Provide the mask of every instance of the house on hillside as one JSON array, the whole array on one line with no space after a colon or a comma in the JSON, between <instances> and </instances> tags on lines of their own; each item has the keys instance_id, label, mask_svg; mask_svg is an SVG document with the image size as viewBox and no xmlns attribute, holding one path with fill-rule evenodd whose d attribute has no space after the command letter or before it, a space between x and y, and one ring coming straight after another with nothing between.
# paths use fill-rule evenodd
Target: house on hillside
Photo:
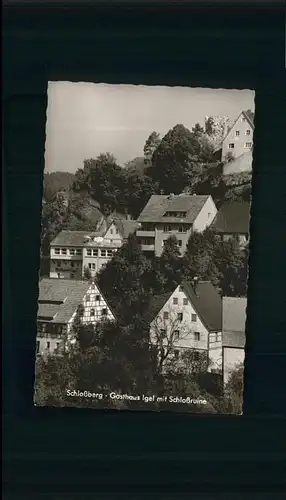
<instances>
[{"instance_id":1,"label":"house on hillside","mask_svg":"<svg viewBox=\"0 0 286 500\"><path fill-rule=\"evenodd\" d=\"M60 353L66 346L68 342L73 341L71 332L72 324L78 311L78 307L82 305L81 318L82 324L95 324L104 319L114 320L114 316L106 300L97 285L87 281L43 278L39 284L39 291L37 321L37 346L36 350L37 354L53 354Z\"/></svg>"},{"instance_id":2,"label":"house on hillside","mask_svg":"<svg viewBox=\"0 0 286 500\"><path fill-rule=\"evenodd\" d=\"M61 231L52 241L50 245L50 278L81 279L84 275L87 268L93 277L107 262L111 260L114 254L122 245L130 233L135 231L137 227L136 221L124 220L109 220L107 224L102 224L97 232L78 231Z\"/></svg>"},{"instance_id":3,"label":"house on hillside","mask_svg":"<svg viewBox=\"0 0 286 500\"><path fill-rule=\"evenodd\" d=\"M247 299L242 297L223 297L222 310L222 339L223 353L222 357L223 361L223 381L225 386L228 382L233 371L244 363L245 353L245 335L246 315Z\"/></svg>"},{"instance_id":4,"label":"house on hillside","mask_svg":"<svg viewBox=\"0 0 286 500\"><path fill-rule=\"evenodd\" d=\"M156 349L159 362L165 371L169 365L175 363L178 368L183 368L188 371L193 372L198 370L220 372L222 360L222 303L220 295L211 283L194 279L193 283L183 283L170 293L155 297L151 301L150 309L148 313L148 321L150 321L150 345Z\"/></svg>"},{"instance_id":5,"label":"house on hillside","mask_svg":"<svg viewBox=\"0 0 286 500\"><path fill-rule=\"evenodd\" d=\"M253 158L252 151L247 151L239 156L227 162L223 165L223 176L225 176L244 173L245 172L251 172L252 170L252 164Z\"/></svg>"},{"instance_id":6,"label":"house on hillside","mask_svg":"<svg viewBox=\"0 0 286 500\"><path fill-rule=\"evenodd\" d=\"M250 210L250 203L240 201L238 202L230 202L223 205L219 210L215 218L210 227L218 235L222 241L226 241L232 238L237 238L242 247L247 245L249 240L249 232Z\"/></svg>"},{"instance_id":7,"label":"house on hillside","mask_svg":"<svg viewBox=\"0 0 286 500\"><path fill-rule=\"evenodd\" d=\"M233 123L229 124L226 130L225 136L222 141L221 150L221 158L223 162L224 160L230 156L236 158L242 155L247 152L251 152L253 147L253 141L254 123L249 114L244 111L242 111Z\"/></svg>"},{"instance_id":8,"label":"house on hillside","mask_svg":"<svg viewBox=\"0 0 286 500\"><path fill-rule=\"evenodd\" d=\"M171 194L169 195L152 195L137 220L140 224L140 228L136 231L136 235L144 252L153 252L157 257L162 254L165 242L171 236L175 236L178 241L178 245L182 255L184 254L190 235L195 231L202 232L212 223L217 213L217 209L211 196L209 195L195 195L183 194L177 195Z\"/></svg>"}]
</instances>

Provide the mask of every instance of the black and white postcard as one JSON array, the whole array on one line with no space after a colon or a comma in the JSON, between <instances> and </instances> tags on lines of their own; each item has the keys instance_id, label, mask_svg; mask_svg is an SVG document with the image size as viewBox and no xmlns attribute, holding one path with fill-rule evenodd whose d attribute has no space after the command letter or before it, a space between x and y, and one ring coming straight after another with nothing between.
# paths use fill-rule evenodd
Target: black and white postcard
<instances>
[{"instance_id":1,"label":"black and white postcard","mask_svg":"<svg viewBox=\"0 0 286 500\"><path fill-rule=\"evenodd\" d=\"M34 403L38 406L154 411L168 411L210 414L242 414L247 300L248 259L254 120L254 91L248 90L58 82L49 82L42 214L41 259L37 320Z\"/></svg>"}]
</instances>

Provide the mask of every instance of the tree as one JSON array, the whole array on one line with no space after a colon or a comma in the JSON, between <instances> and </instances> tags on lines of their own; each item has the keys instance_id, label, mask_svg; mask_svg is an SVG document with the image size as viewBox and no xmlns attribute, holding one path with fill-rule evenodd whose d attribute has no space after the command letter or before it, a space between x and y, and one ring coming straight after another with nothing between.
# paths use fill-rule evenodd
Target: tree
<instances>
[{"instance_id":1,"label":"tree","mask_svg":"<svg viewBox=\"0 0 286 500\"><path fill-rule=\"evenodd\" d=\"M180 283L181 279L181 271L180 273L181 265L181 254L179 249L178 242L175 236L170 236L165 242L164 248L160 258L160 271L164 281L164 290L165 292L173 290Z\"/></svg>"},{"instance_id":2,"label":"tree","mask_svg":"<svg viewBox=\"0 0 286 500\"><path fill-rule=\"evenodd\" d=\"M244 368L243 364L239 364L236 368L232 373L228 381L224 390L224 412L232 414L242 414L243 402L244 376Z\"/></svg>"},{"instance_id":3,"label":"tree","mask_svg":"<svg viewBox=\"0 0 286 500\"><path fill-rule=\"evenodd\" d=\"M160 136L157 132L153 131L149 136L144 146L144 161L146 165L150 166L151 164L152 157L155 151L158 147L161 141Z\"/></svg>"},{"instance_id":4,"label":"tree","mask_svg":"<svg viewBox=\"0 0 286 500\"><path fill-rule=\"evenodd\" d=\"M137 218L153 193L154 195L156 191L156 186L150 177L146 175L143 175L138 172L134 170L126 173L125 182L125 193L126 207L128 212L135 218Z\"/></svg>"},{"instance_id":5,"label":"tree","mask_svg":"<svg viewBox=\"0 0 286 500\"><path fill-rule=\"evenodd\" d=\"M146 287L145 275L150 272L151 266L150 262L143 254L140 246L135 235L130 234L126 243L117 251L112 260L110 260L102 270L100 270L97 277L99 286L103 292L118 317L127 325L133 316L140 313L144 307L144 305L148 298L148 291Z\"/></svg>"},{"instance_id":6,"label":"tree","mask_svg":"<svg viewBox=\"0 0 286 500\"><path fill-rule=\"evenodd\" d=\"M203 127L198 123L197 122L193 128L192 127L192 132L194 135L194 136L199 138L203 136L205 132Z\"/></svg>"},{"instance_id":7,"label":"tree","mask_svg":"<svg viewBox=\"0 0 286 500\"><path fill-rule=\"evenodd\" d=\"M69 191L72 185L75 180L75 175L69 172L56 171L54 172L48 172L44 173L43 188L43 197L46 202L52 201L56 193L62 190Z\"/></svg>"},{"instance_id":8,"label":"tree","mask_svg":"<svg viewBox=\"0 0 286 500\"><path fill-rule=\"evenodd\" d=\"M247 276L248 254L247 250L240 247L239 240L232 238L227 241L220 242L216 245L214 255L214 260L218 270L220 278L219 281L219 288L221 289L224 296L246 296L247 290Z\"/></svg>"},{"instance_id":9,"label":"tree","mask_svg":"<svg viewBox=\"0 0 286 500\"><path fill-rule=\"evenodd\" d=\"M188 241L186 251L182 259L183 273L186 280L192 280L195 276L199 278L199 280L211 281L215 287L218 285L220 278L220 273L214 258L215 250L217 243L214 232L207 228L203 233L194 232L190 237Z\"/></svg>"},{"instance_id":10,"label":"tree","mask_svg":"<svg viewBox=\"0 0 286 500\"><path fill-rule=\"evenodd\" d=\"M150 174L154 181L159 183L160 188L166 193L181 193L185 187L189 185L192 174L195 175L197 168L196 161L192 161L192 157L198 153L199 149L198 141L188 129L182 125L178 124L165 135L154 153L152 157L152 168L150 168Z\"/></svg>"},{"instance_id":11,"label":"tree","mask_svg":"<svg viewBox=\"0 0 286 500\"><path fill-rule=\"evenodd\" d=\"M89 279L90 281L92 277L90 269L86 266L85 266L83 274L83 277L84 279L89 281Z\"/></svg>"}]
</instances>

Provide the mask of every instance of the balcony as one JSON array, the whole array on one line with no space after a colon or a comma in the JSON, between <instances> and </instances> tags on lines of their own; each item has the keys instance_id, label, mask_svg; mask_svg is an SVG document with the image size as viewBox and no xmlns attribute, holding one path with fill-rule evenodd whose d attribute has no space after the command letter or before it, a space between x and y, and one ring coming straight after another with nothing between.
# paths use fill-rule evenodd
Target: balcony
<instances>
[{"instance_id":1,"label":"balcony","mask_svg":"<svg viewBox=\"0 0 286 500\"><path fill-rule=\"evenodd\" d=\"M153 244L141 244L141 250L144 251L153 251L154 253L155 249L155 245Z\"/></svg>"},{"instance_id":2,"label":"balcony","mask_svg":"<svg viewBox=\"0 0 286 500\"><path fill-rule=\"evenodd\" d=\"M155 237L155 230L144 230L140 229L136 231L136 236L139 237Z\"/></svg>"}]
</instances>

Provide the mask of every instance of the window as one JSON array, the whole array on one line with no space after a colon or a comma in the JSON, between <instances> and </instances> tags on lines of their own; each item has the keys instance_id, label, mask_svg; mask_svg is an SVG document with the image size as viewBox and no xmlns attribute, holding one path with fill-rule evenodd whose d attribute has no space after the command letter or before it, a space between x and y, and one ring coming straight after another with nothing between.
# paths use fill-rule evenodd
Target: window
<instances>
[{"instance_id":1,"label":"window","mask_svg":"<svg viewBox=\"0 0 286 500\"><path fill-rule=\"evenodd\" d=\"M67 249L66 248L62 248L61 250L61 254L66 255L67 253Z\"/></svg>"},{"instance_id":2,"label":"window","mask_svg":"<svg viewBox=\"0 0 286 500\"><path fill-rule=\"evenodd\" d=\"M90 263L88 263L89 270L90 269L92 268L92 264Z\"/></svg>"},{"instance_id":3,"label":"window","mask_svg":"<svg viewBox=\"0 0 286 500\"><path fill-rule=\"evenodd\" d=\"M116 234L120 233L119 232L119 231L116 227Z\"/></svg>"},{"instance_id":4,"label":"window","mask_svg":"<svg viewBox=\"0 0 286 500\"><path fill-rule=\"evenodd\" d=\"M95 311L96 310L92 309L90 311L90 316L95 316Z\"/></svg>"},{"instance_id":5,"label":"window","mask_svg":"<svg viewBox=\"0 0 286 500\"><path fill-rule=\"evenodd\" d=\"M59 248L55 248L54 250L55 254L59 255L60 253L60 249Z\"/></svg>"},{"instance_id":6,"label":"window","mask_svg":"<svg viewBox=\"0 0 286 500\"><path fill-rule=\"evenodd\" d=\"M163 231L166 233L171 231L171 226L169 225L164 225L164 227Z\"/></svg>"},{"instance_id":7,"label":"window","mask_svg":"<svg viewBox=\"0 0 286 500\"><path fill-rule=\"evenodd\" d=\"M87 256L91 256L92 254L92 250L91 249L87 249L87 253L86 251L87 255Z\"/></svg>"},{"instance_id":8,"label":"window","mask_svg":"<svg viewBox=\"0 0 286 500\"><path fill-rule=\"evenodd\" d=\"M160 329L160 331L161 335L165 335L166 333L166 329Z\"/></svg>"},{"instance_id":9,"label":"window","mask_svg":"<svg viewBox=\"0 0 286 500\"><path fill-rule=\"evenodd\" d=\"M163 314L163 318L166 319L170 318L169 317L169 316L168 312L164 312Z\"/></svg>"},{"instance_id":10,"label":"window","mask_svg":"<svg viewBox=\"0 0 286 500\"><path fill-rule=\"evenodd\" d=\"M76 249L76 255L81 256L82 254L82 250L80 249Z\"/></svg>"},{"instance_id":11,"label":"window","mask_svg":"<svg viewBox=\"0 0 286 500\"><path fill-rule=\"evenodd\" d=\"M75 256L75 249L69 249L69 254L73 256L74 254Z\"/></svg>"},{"instance_id":12,"label":"window","mask_svg":"<svg viewBox=\"0 0 286 500\"><path fill-rule=\"evenodd\" d=\"M183 313L178 313L177 316L177 320L179 321L183 321Z\"/></svg>"},{"instance_id":13,"label":"window","mask_svg":"<svg viewBox=\"0 0 286 500\"><path fill-rule=\"evenodd\" d=\"M93 249L92 253L94 257L95 256L98 256L98 249Z\"/></svg>"},{"instance_id":14,"label":"window","mask_svg":"<svg viewBox=\"0 0 286 500\"><path fill-rule=\"evenodd\" d=\"M59 273L57 273L58 278L61 278L61 274Z\"/></svg>"},{"instance_id":15,"label":"window","mask_svg":"<svg viewBox=\"0 0 286 500\"><path fill-rule=\"evenodd\" d=\"M100 295L96 295L96 301L100 302Z\"/></svg>"},{"instance_id":16,"label":"window","mask_svg":"<svg viewBox=\"0 0 286 500\"><path fill-rule=\"evenodd\" d=\"M92 268L94 271L96 267L95 263L92 263Z\"/></svg>"},{"instance_id":17,"label":"window","mask_svg":"<svg viewBox=\"0 0 286 500\"><path fill-rule=\"evenodd\" d=\"M178 246L181 247L182 247L182 240L178 240Z\"/></svg>"},{"instance_id":18,"label":"window","mask_svg":"<svg viewBox=\"0 0 286 500\"><path fill-rule=\"evenodd\" d=\"M36 344L36 354L39 354L40 346L40 341L37 341Z\"/></svg>"},{"instance_id":19,"label":"window","mask_svg":"<svg viewBox=\"0 0 286 500\"><path fill-rule=\"evenodd\" d=\"M183 286L180 286L179 288L180 292L184 292L184 290Z\"/></svg>"},{"instance_id":20,"label":"window","mask_svg":"<svg viewBox=\"0 0 286 500\"><path fill-rule=\"evenodd\" d=\"M107 315L107 310L108 309L104 308L102 310L102 315L105 316Z\"/></svg>"},{"instance_id":21,"label":"window","mask_svg":"<svg viewBox=\"0 0 286 500\"><path fill-rule=\"evenodd\" d=\"M56 350L58 351L60 346L60 342L56 342Z\"/></svg>"},{"instance_id":22,"label":"window","mask_svg":"<svg viewBox=\"0 0 286 500\"><path fill-rule=\"evenodd\" d=\"M46 344L47 351L48 350L50 350L50 344L49 340Z\"/></svg>"},{"instance_id":23,"label":"window","mask_svg":"<svg viewBox=\"0 0 286 500\"><path fill-rule=\"evenodd\" d=\"M191 316L191 320L192 322L196 322L197 320L197 315L196 314L192 314Z\"/></svg>"},{"instance_id":24,"label":"window","mask_svg":"<svg viewBox=\"0 0 286 500\"><path fill-rule=\"evenodd\" d=\"M173 332L174 340L178 340L180 335L180 331L178 330L176 330Z\"/></svg>"},{"instance_id":25,"label":"window","mask_svg":"<svg viewBox=\"0 0 286 500\"><path fill-rule=\"evenodd\" d=\"M194 339L197 341L201 340L200 339L200 333L199 332L195 332L194 335Z\"/></svg>"},{"instance_id":26,"label":"window","mask_svg":"<svg viewBox=\"0 0 286 500\"><path fill-rule=\"evenodd\" d=\"M90 302L88 301L90 301L90 296L88 293L86 296L86 301Z\"/></svg>"},{"instance_id":27,"label":"window","mask_svg":"<svg viewBox=\"0 0 286 500\"><path fill-rule=\"evenodd\" d=\"M175 297L173 299L173 304L178 304L178 299L179 298Z\"/></svg>"},{"instance_id":28,"label":"window","mask_svg":"<svg viewBox=\"0 0 286 500\"><path fill-rule=\"evenodd\" d=\"M240 135L240 131L238 129L236 132L236 136L239 136Z\"/></svg>"},{"instance_id":29,"label":"window","mask_svg":"<svg viewBox=\"0 0 286 500\"><path fill-rule=\"evenodd\" d=\"M245 122L246 120L246 118L244 117L242 117L242 122Z\"/></svg>"},{"instance_id":30,"label":"window","mask_svg":"<svg viewBox=\"0 0 286 500\"><path fill-rule=\"evenodd\" d=\"M187 298L183 298L183 305L188 305L188 299Z\"/></svg>"},{"instance_id":31,"label":"window","mask_svg":"<svg viewBox=\"0 0 286 500\"><path fill-rule=\"evenodd\" d=\"M245 145L246 148L251 148L252 146L252 142L247 142Z\"/></svg>"},{"instance_id":32,"label":"window","mask_svg":"<svg viewBox=\"0 0 286 500\"><path fill-rule=\"evenodd\" d=\"M215 336L215 340L217 343L218 339L218 334L216 331Z\"/></svg>"},{"instance_id":33,"label":"window","mask_svg":"<svg viewBox=\"0 0 286 500\"><path fill-rule=\"evenodd\" d=\"M101 250L101 255L102 257L106 257L106 250Z\"/></svg>"},{"instance_id":34,"label":"window","mask_svg":"<svg viewBox=\"0 0 286 500\"><path fill-rule=\"evenodd\" d=\"M174 356L175 360L178 360L179 358L180 353L179 350L174 350Z\"/></svg>"},{"instance_id":35,"label":"window","mask_svg":"<svg viewBox=\"0 0 286 500\"><path fill-rule=\"evenodd\" d=\"M108 257L112 257L113 253L112 250L107 250L107 255Z\"/></svg>"},{"instance_id":36,"label":"window","mask_svg":"<svg viewBox=\"0 0 286 500\"><path fill-rule=\"evenodd\" d=\"M70 276L71 279L75 278L74 277L74 273L71 273Z\"/></svg>"},{"instance_id":37,"label":"window","mask_svg":"<svg viewBox=\"0 0 286 500\"><path fill-rule=\"evenodd\" d=\"M229 143L228 148L230 149L234 149L234 143Z\"/></svg>"},{"instance_id":38,"label":"window","mask_svg":"<svg viewBox=\"0 0 286 500\"><path fill-rule=\"evenodd\" d=\"M113 234L113 229L110 229L110 234Z\"/></svg>"},{"instance_id":39,"label":"window","mask_svg":"<svg viewBox=\"0 0 286 500\"><path fill-rule=\"evenodd\" d=\"M246 131L246 135L250 135L251 131L249 129L247 130Z\"/></svg>"}]
</instances>

